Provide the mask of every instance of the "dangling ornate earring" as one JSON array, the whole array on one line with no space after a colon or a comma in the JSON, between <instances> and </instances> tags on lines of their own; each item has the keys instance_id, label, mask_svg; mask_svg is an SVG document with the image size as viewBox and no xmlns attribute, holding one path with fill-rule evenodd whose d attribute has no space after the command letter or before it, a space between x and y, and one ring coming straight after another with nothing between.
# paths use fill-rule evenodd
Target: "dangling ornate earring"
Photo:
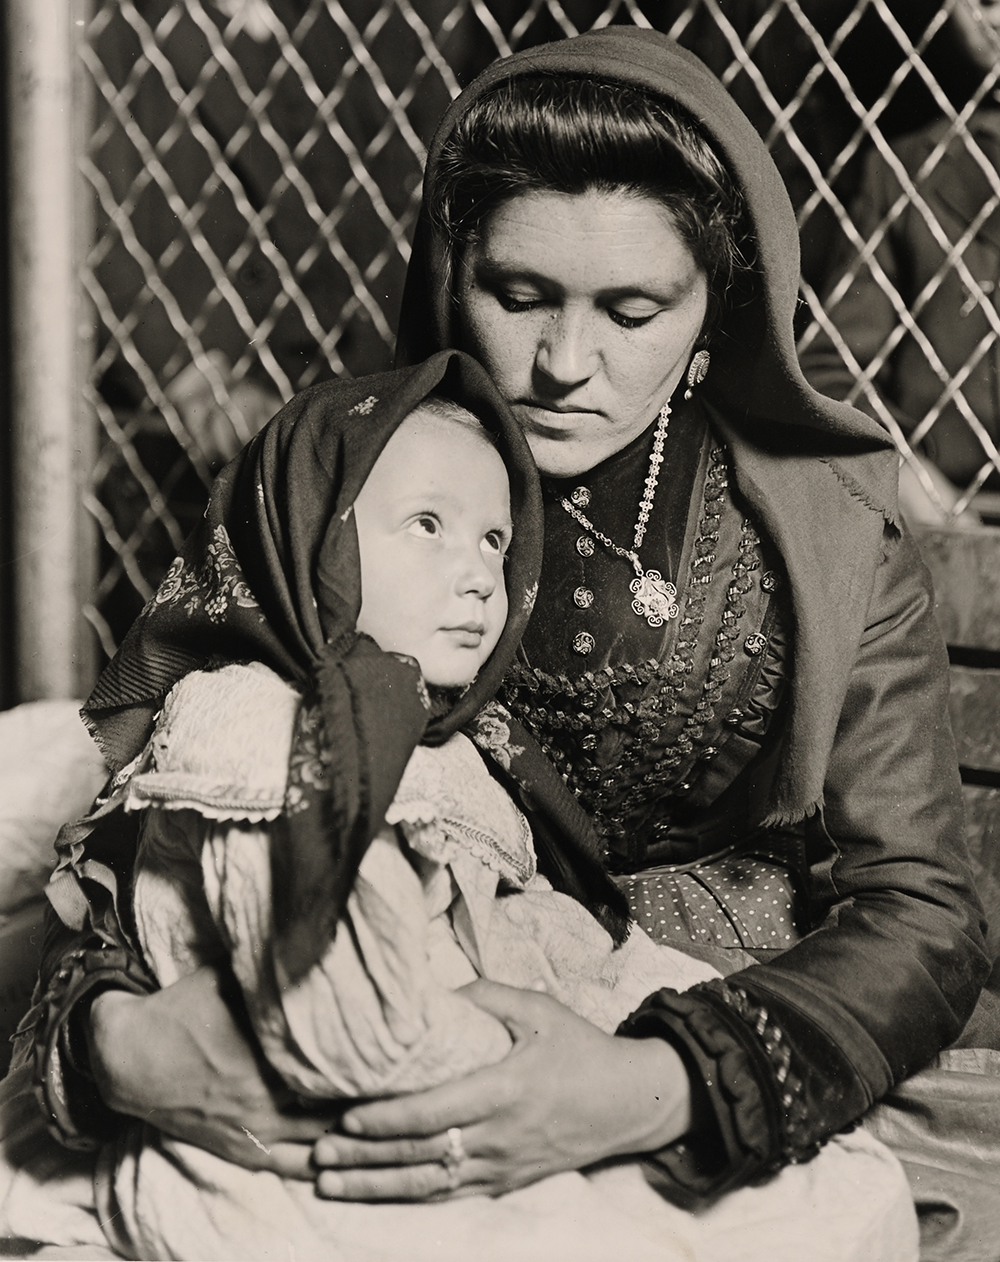
<instances>
[{"instance_id":1,"label":"dangling ornate earring","mask_svg":"<svg viewBox=\"0 0 1000 1262\"><path fill-rule=\"evenodd\" d=\"M687 388L684 394L685 400L691 400L693 388L703 382L708 373L711 359L710 352L706 349L700 349L692 357L687 374Z\"/></svg>"}]
</instances>

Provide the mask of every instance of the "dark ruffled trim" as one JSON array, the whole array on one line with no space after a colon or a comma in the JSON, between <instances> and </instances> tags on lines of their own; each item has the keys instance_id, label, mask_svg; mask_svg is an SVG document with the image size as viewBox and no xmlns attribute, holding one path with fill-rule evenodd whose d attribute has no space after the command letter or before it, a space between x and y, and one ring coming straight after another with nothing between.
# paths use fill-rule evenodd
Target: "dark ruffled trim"
<instances>
[{"instance_id":1,"label":"dark ruffled trim","mask_svg":"<svg viewBox=\"0 0 1000 1262\"><path fill-rule=\"evenodd\" d=\"M792 1050L779 1025L764 1006L753 1001L742 988L715 980L682 994L666 989L653 994L616 1031L623 1037L663 1037L681 1054L706 1107L699 1131L646 1158L648 1179L669 1199L687 1209L709 1204L730 1190L774 1173L786 1164L808 1160L820 1149L811 1136L808 1101Z\"/></svg>"},{"instance_id":2,"label":"dark ruffled trim","mask_svg":"<svg viewBox=\"0 0 1000 1262\"><path fill-rule=\"evenodd\" d=\"M738 727L742 733L751 735L760 740L766 735L774 715L784 697L790 654L790 631L786 619L778 617L769 619L770 624L767 630L768 645L758 674L747 700L742 704L743 713Z\"/></svg>"}]
</instances>

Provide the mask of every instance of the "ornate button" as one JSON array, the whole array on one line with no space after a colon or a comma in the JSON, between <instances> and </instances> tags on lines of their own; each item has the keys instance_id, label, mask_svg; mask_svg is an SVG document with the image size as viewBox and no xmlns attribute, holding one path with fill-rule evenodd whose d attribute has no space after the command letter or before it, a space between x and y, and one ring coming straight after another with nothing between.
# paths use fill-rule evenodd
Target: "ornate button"
<instances>
[{"instance_id":1,"label":"ornate button","mask_svg":"<svg viewBox=\"0 0 1000 1262\"><path fill-rule=\"evenodd\" d=\"M571 503L580 510L585 509L589 505L591 498L591 493L587 487L583 486L579 486L572 491L569 497Z\"/></svg>"},{"instance_id":2,"label":"ornate button","mask_svg":"<svg viewBox=\"0 0 1000 1262\"><path fill-rule=\"evenodd\" d=\"M769 570L764 573L760 580L760 586L763 591L768 593L772 593L777 590L778 584L778 579L774 572Z\"/></svg>"},{"instance_id":3,"label":"ornate button","mask_svg":"<svg viewBox=\"0 0 1000 1262\"><path fill-rule=\"evenodd\" d=\"M767 644L767 639L762 633L753 633L747 637L744 643L744 649L747 654L751 656L757 656L764 650Z\"/></svg>"},{"instance_id":4,"label":"ornate button","mask_svg":"<svg viewBox=\"0 0 1000 1262\"><path fill-rule=\"evenodd\" d=\"M574 590L573 597L574 602L580 609L587 609L593 604L594 598L594 592L585 587L581 586Z\"/></svg>"},{"instance_id":5,"label":"ornate button","mask_svg":"<svg viewBox=\"0 0 1000 1262\"><path fill-rule=\"evenodd\" d=\"M591 733L584 736L581 740L581 747L587 751L592 751L596 749L598 744L598 738L596 734Z\"/></svg>"},{"instance_id":6,"label":"ornate button","mask_svg":"<svg viewBox=\"0 0 1000 1262\"><path fill-rule=\"evenodd\" d=\"M738 725L743 718L743 711L738 708L734 708L725 716L724 721L727 725L734 726Z\"/></svg>"},{"instance_id":7,"label":"ornate button","mask_svg":"<svg viewBox=\"0 0 1000 1262\"><path fill-rule=\"evenodd\" d=\"M590 654L594 648L596 643L594 638L589 632L581 631L574 636L572 642L572 648L577 653L585 656Z\"/></svg>"},{"instance_id":8,"label":"ornate button","mask_svg":"<svg viewBox=\"0 0 1000 1262\"><path fill-rule=\"evenodd\" d=\"M581 535L576 542L576 549L580 555L586 558L593 557L595 550L595 544L593 539L587 535Z\"/></svg>"},{"instance_id":9,"label":"ornate button","mask_svg":"<svg viewBox=\"0 0 1000 1262\"><path fill-rule=\"evenodd\" d=\"M702 758L709 759L716 755L718 751L716 747L712 746L707 746L702 751Z\"/></svg>"}]
</instances>

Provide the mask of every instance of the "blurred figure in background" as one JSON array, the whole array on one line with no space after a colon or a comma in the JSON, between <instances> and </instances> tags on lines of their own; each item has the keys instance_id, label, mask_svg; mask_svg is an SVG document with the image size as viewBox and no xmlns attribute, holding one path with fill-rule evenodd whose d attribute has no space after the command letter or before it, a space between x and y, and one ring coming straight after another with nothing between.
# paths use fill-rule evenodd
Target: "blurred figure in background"
<instances>
[{"instance_id":1,"label":"blurred figure in background","mask_svg":"<svg viewBox=\"0 0 1000 1262\"><path fill-rule=\"evenodd\" d=\"M857 384L856 366L867 371L881 401L907 437L920 427L917 444L922 470L903 460L900 477L901 506L911 524L946 521L962 490L982 475L990 456L968 418L976 419L994 443L1000 431L1000 344L995 313L1000 267L1000 109L995 84L1000 75L1000 1L958 0L952 15L953 30L982 75L989 75L988 91L962 130L945 117L893 142L892 159L872 149L850 215L869 251L863 257L844 235L824 290L824 304L842 343L823 330L802 351L802 364L812 386L836 399L848 399L880 420L880 409ZM978 520L966 512L958 519L962 525ZM904 312L912 316L914 328L906 330Z\"/></svg>"}]
</instances>

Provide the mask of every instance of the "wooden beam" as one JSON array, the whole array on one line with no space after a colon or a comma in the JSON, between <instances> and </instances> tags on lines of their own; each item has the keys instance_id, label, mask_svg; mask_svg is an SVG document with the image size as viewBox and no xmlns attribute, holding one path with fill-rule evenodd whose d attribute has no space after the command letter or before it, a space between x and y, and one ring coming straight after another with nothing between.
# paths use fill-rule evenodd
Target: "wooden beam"
<instances>
[{"instance_id":1,"label":"wooden beam","mask_svg":"<svg viewBox=\"0 0 1000 1262\"><path fill-rule=\"evenodd\" d=\"M20 700L78 696L87 686L91 673L92 636L81 615L81 592L86 586L94 552L93 539L81 507L81 484L93 461L88 422L80 403L79 369L81 306L78 296L77 259L82 204L77 159L83 125L75 47L83 21L83 8L72 0L7 0L8 100L11 207L10 224L14 520L13 535L16 686Z\"/></svg>"}]
</instances>

